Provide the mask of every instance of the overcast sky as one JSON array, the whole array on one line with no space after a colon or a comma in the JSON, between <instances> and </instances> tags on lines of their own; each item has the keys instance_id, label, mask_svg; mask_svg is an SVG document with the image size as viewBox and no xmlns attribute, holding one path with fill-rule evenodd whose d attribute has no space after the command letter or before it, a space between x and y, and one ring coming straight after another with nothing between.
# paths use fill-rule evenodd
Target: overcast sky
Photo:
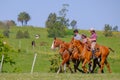
<instances>
[{"instance_id":1,"label":"overcast sky","mask_svg":"<svg viewBox=\"0 0 120 80\"><path fill-rule=\"evenodd\" d=\"M28 13L31 17L31 19L28 23L28 25L39 26L44 27L49 14L56 12L54 13L58 14L60 9L62 8L62 4L69 4L68 10L69 10L67 14L67 18L69 18L71 22L73 19L77 21L77 27L80 29L91 29L89 28L93 27L98 30L103 30L105 24L109 24L114 27L115 26L117 25L119 28L120 31L120 0L0 0L0 21L10 20L14 20L17 24L17 25L21 25L21 23L17 21L17 18L19 13L24 11Z\"/></svg>"}]
</instances>

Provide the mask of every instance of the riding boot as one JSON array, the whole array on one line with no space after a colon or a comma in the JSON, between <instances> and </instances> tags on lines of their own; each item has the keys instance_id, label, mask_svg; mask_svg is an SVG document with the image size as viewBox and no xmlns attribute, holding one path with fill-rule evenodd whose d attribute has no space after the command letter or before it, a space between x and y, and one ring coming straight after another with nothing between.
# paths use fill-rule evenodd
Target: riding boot
<instances>
[{"instance_id":1,"label":"riding boot","mask_svg":"<svg viewBox=\"0 0 120 80\"><path fill-rule=\"evenodd\" d=\"M92 58L95 59L96 58L95 55L95 50L92 50Z\"/></svg>"}]
</instances>

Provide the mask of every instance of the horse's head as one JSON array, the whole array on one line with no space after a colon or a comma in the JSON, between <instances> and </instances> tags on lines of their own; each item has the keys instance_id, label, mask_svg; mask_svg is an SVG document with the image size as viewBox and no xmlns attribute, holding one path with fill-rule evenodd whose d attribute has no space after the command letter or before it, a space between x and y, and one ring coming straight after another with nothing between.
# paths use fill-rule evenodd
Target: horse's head
<instances>
[{"instance_id":1,"label":"horse's head","mask_svg":"<svg viewBox=\"0 0 120 80\"><path fill-rule=\"evenodd\" d=\"M69 46L68 50L70 51L68 52L72 52L74 48L74 45L71 43Z\"/></svg>"},{"instance_id":2,"label":"horse's head","mask_svg":"<svg viewBox=\"0 0 120 80\"><path fill-rule=\"evenodd\" d=\"M74 40L73 45L73 46L79 48L82 52L82 50L84 47L84 43L83 43L79 40Z\"/></svg>"},{"instance_id":3,"label":"horse's head","mask_svg":"<svg viewBox=\"0 0 120 80\"><path fill-rule=\"evenodd\" d=\"M61 43L63 43L63 41L59 39L58 39L55 37L52 43L51 48L52 49L54 49L60 46Z\"/></svg>"}]
</instances>

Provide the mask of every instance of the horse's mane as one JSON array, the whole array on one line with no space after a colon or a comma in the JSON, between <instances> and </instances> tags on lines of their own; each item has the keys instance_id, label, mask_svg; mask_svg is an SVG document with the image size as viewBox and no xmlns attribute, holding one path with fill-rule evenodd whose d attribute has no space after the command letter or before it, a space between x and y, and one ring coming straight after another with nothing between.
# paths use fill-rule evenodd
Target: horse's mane
<instances>
[{"instance_id":1,"label":"horse's mane","mask_svg":"<svg viewBox=\"0 0 120 80\"><path fill-rule=\"evenodd\" d=\"M64 41L60 39L55 37L54 40L57 40L61 42L65 42Z\"/></svg>"}]
</instances>

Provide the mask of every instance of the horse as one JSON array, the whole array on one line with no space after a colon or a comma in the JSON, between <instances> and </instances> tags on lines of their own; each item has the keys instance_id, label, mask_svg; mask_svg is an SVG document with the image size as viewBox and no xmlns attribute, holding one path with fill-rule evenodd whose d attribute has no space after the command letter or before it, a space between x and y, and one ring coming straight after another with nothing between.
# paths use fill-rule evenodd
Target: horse
<instances>
[{"instance_id":1,"label":"horse","mask_svg":"<svg viewBox=\"0 0 120 80\"><path fill-rule=\"evenodd\" d=\"M57 74L62 70L62 66L64 66L64 72L66 72L66 63L68 68L70 69L71 73L73 73L72 69L71 69L69 62L70 61L70 55L69 52L66 49L64 51L61 52L59 49L59 53L61 56L62 57L62 62L57 72ZM63 43L65 43L64 41L61 40L62 39L54 38L54 40L52 44L51 49L54 49L58 47L60 48L62 48L62 45L65 45ZM67 43L66 43L67 44ZM67 45L68 46L68 45Z\"/></svg>"},{"instance_id":2,"label":"horse","mask_svg":"<svg viewBox=\"0 0 120 80\"><path fill-rule=\"evenodd\" d=\"M104 65L105 63L110 74L112 72L110 68L110 66L107 60L108 54L109 56L110 51L114 52L115 51L110 48L102 45L99 45L99 52L96 52L95 55L96 57L101 58L101 62L100 63L101 67L99 71L99 73L101 73L104 67Z\"/></svg>"},{"instance_id":3,"label":"horse","mask_svg":"<svg viewBox=\"0 0 120 80\"><path fill-rule=\"evenodd\" d=\"M74 40L74 38L71 39L71 41L69 43L65 42L60 39L57 38L54 38L54 40L52 44L51 49L55 49L56 47L59 47L59 52L61 56L64 56L63 53L66 54L66 55L71 56L72 52L69 50L69 46L72 45L72 42ZM76 72L76 68L78 71L80 71L80 72L84 72L78 68L79 65L78 65L79 61L78 60L76 61L76 59L73 60L73 57L72 60L74 64L74 70ZM61 66L63 66L63 64L65 64L66 62L69 63L70 59L68 60L68 56L67 59L63 59ZM58 73L59 73L61 67L59 68ZM67 64L70 70L71 70L69 66L69 64ZM67 54L68 52L69 54ZM64 51L65 51L65 52ZM63 57L62 57L63 58ZM65 58L65 57L64 57ZM71 57L70 57L71 58ZM64 69L65 70L65 69ZM72 72L72 71L71 72Z\"/></svg>"},{"instance_id":4,"label":"horse","mask_svg":"<svg viewBox=\"0 0 120 80\"><path fill-rule=\"evenodd\" d=\"M68 51L70 56L70 61L71 59L74 64L74 69L75 73L77 69L79 71L83 73L85 73L80 69L78 68L80 61L78 57L79 57L79 55L74 53L73 55L72 49L71 51L69 47L73 44L71 42L67 43L65 42L60 45L59 53L62 53L60 54L64 53L65 49L66 50Z\"/></svg>"},{"instance_id":5,"label":"horse","mask_svg":"<svg viewBox=\"0 0 120 80\"><path fill-rule=\"evenodd\" d=\"M99 67L100 67L99 73L103 73L103 68L104 68L104 62L106 65L109 72L109 73L111 73L111 69L110 69L110 66L107 60L108 55L109 55L110 51L114 52L114 50L112 50L111 48L99 44L96 44L95 49L96 50L95 55L96 57L101 59ZM96 64L93 65L93 70L92 71L93 72L96 66ZM88 44L91 44L90 41L88 40ZM95 63L95 62L94 62Z\"/></svg>"},{"instance_id":6,"label":"horse","mask_svg":"<svg viewBox=\"0 0 120 80\"><path fill-rule=\"evenodd\" d=\"M73 46L77 48L80 54L80 57L79 58L83 61L82 66L84 72L87 73L88 71L86 67L85 68L86 63L90 64L91 62L91 57L92 55L91 50L90 52L86 45L79 40L74 40L73 42Z\"/></svg>"},{"instance_id":7,"label":"horse","mask_svg":"<svg viewBox=\"0 0 120 80\"><path fill-rule=\"evenodd\" d=\"M61 44L65 41L62 41L62 40L55 37L52 43L51 48L52 49L54 49L61 46L59 45Z\"/></svg>"}]
</instances>

